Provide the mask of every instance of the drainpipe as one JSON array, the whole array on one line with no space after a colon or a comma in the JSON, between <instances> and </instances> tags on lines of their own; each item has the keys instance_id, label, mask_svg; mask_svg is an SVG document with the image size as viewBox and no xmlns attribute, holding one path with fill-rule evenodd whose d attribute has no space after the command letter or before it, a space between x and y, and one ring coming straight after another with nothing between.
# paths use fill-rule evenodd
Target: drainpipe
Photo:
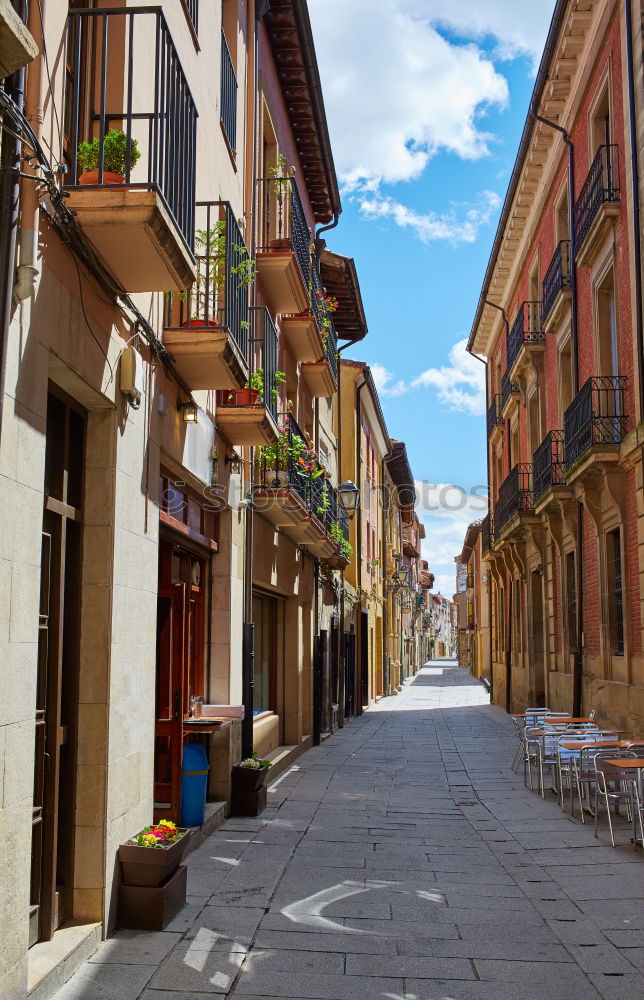
<instances>
[{"instance_id":1,"label":"drainpipe","mask_svg":"<svg viewBox=\"0 0 644 1000\"><path fill-rule=\"evenodd\" d=\"M574 145L567 131L561 126L537 114L534 105L530 107L530 114L536 120L560 133L568 149L568 178L569 188L568 209L570 249L571 305L571 335L573 378L573 395L577 395L579 391L580 376L579 367L576 255L574 223L575 191ZM583 502L577 502L577 549L576 572L577 608L577 641L574 655L572 713L575 718L581 714L583 656L582 652L583 632ZM638 369L643 340L639 335ZM641 316L641 292L637 297ZM639 249L639 238L634 241ZM641 274L640 268L636 267L636 271ZM639 210L639 193L637 205ZM639 235L639 224L636 231Z\"/></svg>"},{"instance_id":2,"label":"drainpipe","mask_svg":"<svg viewBox=\"0 0 644 1000\"><path fill-rule=\"evenodd\" d=\"M361 473L361 409L361 393L367 382L363 374L363 382L357 387L355 416L356 424L356 473L358 480L357 484L362 492ZM362 530L362 502L360 502L356 514L356 562L358 570L357 576L359 599L357 606L361 615L362 603L362 557L361 552ZM356 670L356 715L362 714L362 675L361 671ZM360 626L357 630L361 644L362 636L361 619L358 619ZM360 645L358 661L362 665L362 649Z\"/></svg>"},{"instance_id":3,"label":"drainpipe","mask_svg":"<svg viewBox=\"0 0 644 1000\"><path fill-rule=\"evenodd\" d=\"M629 118L633 215L633 226L635 266L637 352L639 395L639 422L644 421L644 327L642 293L643 289L641 239L639 169L634 72L632 10L631 0L625 0L626 47L627 59L627 77L629 108Z\"/></svg>"},{"instance_id":4,"label":"drainpipe","mask_svg":"<svg viewBox=\"0 0 644 1000\"><path fill-rule=\"evenodd\" d=\"M4 392L4 380L8 334L12 311L12 294L16 254L16 238L18 227L20 196L20 184L18 174L20 167L20 140L5 132L2 137L2 148L0 160L0 399ZM24 97L25 67L22 67L4 82L8 94L22 112ZM25 23L27 16L27 0L19 0L14 5L17 14ZM3 407L0 405L0 434Z\"/></svg>"},{"instance_id":5,"label":"drainpipe","mask_svg":"<svg viewBox=\"0 0 644 1000\"><path fill-rule=\"evenodd\" d=\"M253 703L254 681L254 628L252 591L253 575L254 513L252 500L245 507L244 596L243 602L244 616L242 643L242 688L245 716L242 725L242 759L251 756L253 751ZM257 187L257 132L259 97L258 76L259 54L259 35L260 21L268 11L268 5L262 0L250 0L248 11L248 25L254 27L253 106L253 186L251 194L252 212L251 219L257 219L258 198ZM256 234L255 227L250 225L250 257L254 260L256 249ZM251 499L253 494L254 456L254 449L251 449L251 458L249 468L249 487ZM257 285L253 282L252 291L252 305L257 306Z\"/></svg>"},{"instance_id":6,"label":"drainpipe","mask_svg":"<svg viewBox=\"0 0 644 1000\"><path fill-rule=\"evenodd\" d=\"M13 293L15 301L20 303L34 296L39 270L37 261L39 229L39 198L37 182L34 180L24 183L21 195L21 221L19 239L19 261ZM44 118L45 80L42 70L42 61L44 57L40 55L30 66L25 93L25 109L26 117L37 139L41 138ZM32 3L27 27L35 40L40 53L44 52L43 26L45 15L45 0L41 0L40 6ZM25 166L25 173L32 173L35 179L38 175L27 162Z\"/></svg>"}]
</instances>

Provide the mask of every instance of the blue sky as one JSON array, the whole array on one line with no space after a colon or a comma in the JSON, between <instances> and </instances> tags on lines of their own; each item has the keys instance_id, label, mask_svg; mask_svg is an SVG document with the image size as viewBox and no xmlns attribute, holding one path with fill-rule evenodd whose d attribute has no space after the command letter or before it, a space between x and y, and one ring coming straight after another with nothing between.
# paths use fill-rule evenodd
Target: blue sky
<instances>
[{"instance_id":1,"label":"blue sky","mask_svg":"<svg viewBox=\"0 0 644 1000\"><path fill-rule=\"evenodd\" d=\"M502 202L513 165L554 0L424 0L309 0L330 131L343 197L343 212L338 228L327 236L329 248L355 258L369 327L368 339L347 354L372 365L391 436L406 442L419 490L419 511L428 529L424 553L437 577L436 588L450 596L454 590L454 557L460 550L467 523L486 512L480 497L486 478L483 366L466 356L462 342L469 334Z\"/></svg>"}]
</instances>

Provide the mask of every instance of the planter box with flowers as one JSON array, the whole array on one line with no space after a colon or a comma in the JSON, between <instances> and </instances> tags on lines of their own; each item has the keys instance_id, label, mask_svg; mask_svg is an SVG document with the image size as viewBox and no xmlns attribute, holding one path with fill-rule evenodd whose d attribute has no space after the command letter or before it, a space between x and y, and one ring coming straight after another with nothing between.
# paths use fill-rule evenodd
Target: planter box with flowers
<instances>
[{"instance_id":1,"label":"planter box with flowers","mask_svg":"<svg viewBox=\"0 0 644 1000\"><path fill-rule=\"evenodd\" d=\"M118 848L123 880L119 888L118 915L119 926L127 928L162 930L185 904L186 896L186 868L180 864L188 839L189 831L177 828L175 824L162 819L156 826L147 827Z\"/></svg>"},{"instance_id":2,"label":"planter box with flowers","mask_svg":"<svg viewBox=\"0 0 644 1000\"><path fill-rule=\"evenodd\" d=\"M232 781L231 816L255 816L260 814L266 806L267 796L265 781L271 766L270 761L261 759L254 753L251 757L244 760L232 767L231 776Z\"/></svg>"}]
</instances>

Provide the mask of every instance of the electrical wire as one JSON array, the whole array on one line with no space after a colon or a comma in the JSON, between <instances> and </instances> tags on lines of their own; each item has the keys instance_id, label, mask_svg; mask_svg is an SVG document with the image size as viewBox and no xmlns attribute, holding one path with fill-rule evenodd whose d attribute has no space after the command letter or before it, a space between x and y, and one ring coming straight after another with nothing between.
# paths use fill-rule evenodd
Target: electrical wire
<instances>
[{"instance_id":1,"label":"electrical wire","mask_svg":"<svg viewBox=\"0 0 644 1000\"><path fill-rule=\"evenodd\" d=\"M58 114L50 72L44 25L44 21L41 0L37 0L43 45L43 53L51 101L58 132L58 139L59 143L58 152L58 159L62 159L63 145L63 136L61 119Z\"/></svg>"}]
</instances>

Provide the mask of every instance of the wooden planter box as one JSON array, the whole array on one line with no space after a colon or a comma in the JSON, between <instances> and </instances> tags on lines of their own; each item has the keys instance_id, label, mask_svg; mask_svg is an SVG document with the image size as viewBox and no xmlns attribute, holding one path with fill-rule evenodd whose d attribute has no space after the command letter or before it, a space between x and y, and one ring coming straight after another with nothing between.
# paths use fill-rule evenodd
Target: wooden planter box
<instances>
[{"instance_id":1,"label":"wooden planter box","mask_svg":"<svg viewBox=\"0 0 644 1000\"><path fill-rule=\"evenodd\" d=\"M189 831L186 830L180 839L166 847L143 847L136 844L127 844L120 845L118 854L121 865L123 882L132 887L157 887L163 885L178 868L187 844Z\"/></svg>"},{"instance_id":2,"label":"wooden planter box","mask_svg":"<svg viewBox=\"0 0 644 1000\"><path fill-rule=\"evenodd\" d=\"M123 928L162 931L185 905L187 884L187 868L180 865L162 886L137 886L121 884L119 888L118 907L118 925ZM156 849L146 849L151 853Z\"/></svg>"},{"instance_id":3,"label":"wooden planter box","mask_svg":"<svg viewBox=\"0 0 644 1000\"><path fill-rule=\"evenodd\" d=\"M269 766L258 769L248 768L235 765L232 770L231 816L257 816L266 808L267 800L267 791L264 784L267 775L270 770Z\"/></svg>"}]
</instances>

